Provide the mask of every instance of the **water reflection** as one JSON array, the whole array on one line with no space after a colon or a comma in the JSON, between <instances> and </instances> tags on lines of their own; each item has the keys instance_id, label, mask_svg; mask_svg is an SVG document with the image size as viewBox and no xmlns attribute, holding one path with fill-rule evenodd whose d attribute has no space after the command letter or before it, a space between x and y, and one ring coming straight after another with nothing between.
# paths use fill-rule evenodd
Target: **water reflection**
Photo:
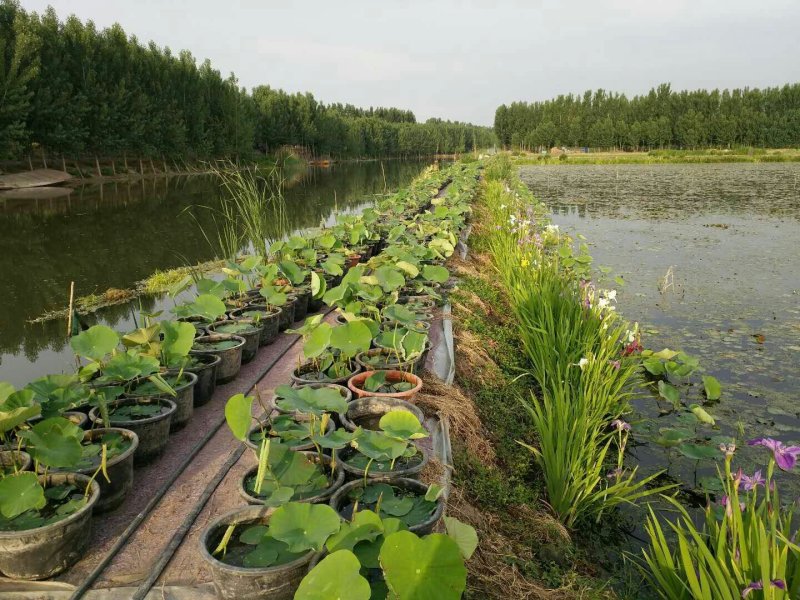
<instances>
[{"instance_id":1,"label":"water reflection","mask_svg":"<svg viewBox=\"0 0 800 600\"><path fill-rule=\"evenodd\" d=\"M150 179L83 186L34 198L24 198L19 194L6 194L0 200L0 279L4 284L0 300L0 379L20 385L41 374L61 371L70 359L65 350L65 323L57 321L37 325L25 322L47 311L62 308L67 304L70 281L75 281L77 295L100 293L111 287L126 288L155 271L211 259L214 254L199 229L198 223L209 229L212 225L212 210L219 207L223 199L217 185L211 177L194 176ZM293 174L285 191L286 215L290 231L316 226L331 219L334 212L355 210L374 200L374 196L406 185L427 163L417 161L390 161L341 164L328 169L309 169ZM132 324L128 304L103 310L102 320L121 329ZM157 301L144 299L144 309L153 309Z\"/></svg>"}]
</instances>

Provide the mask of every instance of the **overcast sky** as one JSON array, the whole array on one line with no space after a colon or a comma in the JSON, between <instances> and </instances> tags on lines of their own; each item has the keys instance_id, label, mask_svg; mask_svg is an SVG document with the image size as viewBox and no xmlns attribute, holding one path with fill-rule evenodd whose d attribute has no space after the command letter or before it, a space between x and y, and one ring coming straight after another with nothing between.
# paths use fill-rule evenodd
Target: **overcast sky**
<instances>
[{"instance_id":1,"label":"overcast sky","mask_svg":"<svg viewBox=\"0 0 800 600\"><path fill-rule=\"evenodd\" d=\"M129 35L176 50L187 49L199 60L208 58L225 76L233 70L244 87L266 84L290 91L310 91L322 102L348 102L361 106L391 106L412 109L420 121L433 116L490 125L497 105L517 100L543 100L559 94L599 88L639 94L662 82L672 82L673 88L760 87L800 81L800 0L583 0L553 1L363 0L306 0L302 2L259 0L20 0L25 9L40 11L52 4L62 19L71 12L104 28L118 21Z\"/></svg>"}]
</instances>

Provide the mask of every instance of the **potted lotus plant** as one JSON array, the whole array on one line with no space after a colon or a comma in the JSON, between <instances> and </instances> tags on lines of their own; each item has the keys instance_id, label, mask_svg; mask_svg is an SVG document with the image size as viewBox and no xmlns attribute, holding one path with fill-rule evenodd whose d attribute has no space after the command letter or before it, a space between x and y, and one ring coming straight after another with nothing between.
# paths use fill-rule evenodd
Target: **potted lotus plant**
<instances>
[{"instance_id":1,"label":"potted lotus plant","mask_svg":"<svg viewBox=\"0 0 800 600\"><path fill-rule=\"evenodd\" d=\"M258 463L245 473L240 482L240 493L248 503L275 507L289 501L298 501L314 503L326 502L344 481L344 472L335 468L335 463L330 456L319 453L295 451L277 437L264 436L253 451ZM249 441L253 397L240 394L230 398L226 406L226 421L234 436L241 441Z\"/></svg>"},{"instance_id":2,"label":"potted lotus plant","mask_svg":"<svg viewBox=\"0 0 800 600\"><path fill-rule=\"evenodd\" d=\"M62 572L80 559L90 544L92 512L100 496L100 487L93 477L71 472L58 472L57 469L70 469L78 463L82 453L81 444L85 432L63 417L50 417L18 433L35 463L35 472L19 471L3 474L0 480L0 571L8 577L23 579L44 579ZM8 394L0 407L3 415L0 430L5 436L11 427L19 426L25 414L33 414L35 410L30 389Z\"/></svg>"},{"instance_id":3,"label":"potted lotus plant","mask_svg":"<svg viewBox=\"0 0 800 600\"><path fill-rule=\"evenodd\" d=\"M394 410L386 413L379 419L378 430L356 428L350 447L342 451L339 458L343 468L352 476L366 479L384 476L409 477L416 475L424 468L428 461L428 454L416 446L412 441L428 437L428 433L414 413L402 410Z\"/></svg>"},{"instance_id":4,"label":"potted lotus plant","mask_svg":"<svg viewBox=\"0 0 800 600\"><path fill-rule=\"evenodd\" d=\"M102 423L104 427L117 427L133 431L139 437L139 444L134 457L136 464L142 464L161 454L167 444L172 416L178 407L168 397L119 398L138 383L147 380L159 388L164 396L170 395L175 396L175 392L161 376L159 359L132 348L123 351L118 348L120 339L115 331L103 325L96 325L71 338L70 343L74 352L88 363L80 367L79 374L82 380L90 380L93 387L92 402L94 406L88 415L93 423Z\"/></svg>"},{"instance_id":5,"label":"potted lotus plant","mask_svg":"<svg viewBox=\"0 0 800 600\"><path fill-rule=\"evenodd\" d=\"M361 369L354 359L356 355L369 349L372 341L372 333L368 325L363 320L355 320L335 327L322 321L322 315L316 315L307 319L303 326L290 332L300 334L304 337L303 354L306 360L295 369L292 375L292 381L299 385L306 385L312 383L343 383Z\"/></svg>"}]
</instances>

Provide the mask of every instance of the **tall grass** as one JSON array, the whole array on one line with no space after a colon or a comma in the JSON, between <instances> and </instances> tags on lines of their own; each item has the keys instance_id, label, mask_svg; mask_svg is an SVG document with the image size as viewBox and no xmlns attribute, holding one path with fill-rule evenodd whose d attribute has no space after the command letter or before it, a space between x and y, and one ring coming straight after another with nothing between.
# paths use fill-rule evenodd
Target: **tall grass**
<instances>
[{"instance_id":1,"label":"tall grass","mask_svg":"<svg viewBox=\"0 0 800 600\"><path fill-rule=\"evenodd\" d=\"M637 360L624 352L633 334L629 325L614 312L612 292L597 290L588 282L590 258L584 254L575 257L570 240L551 225L515 176L506 155L491 160L485 172L484 203L489 214L488 247L511 306L528 363L528 371L539 389L525 405L533 421L538 443L528 447L541 467L550 506L563 523L572 527L583 517L599 518L605 509L623 502L632 502L657 490L645 489L656 476L637 481L635 471L626 473L621 469L626 439L610 426L627 411L631 384L637 370Z\"/></svg>"},{"instance_id":2,"label":"tall grass","mask_svg":"<svg viewBox=\"0 0 800 600\"><path fill-rule=\"evenodd\" d=\"M220 166L214 165L210 170L218 180L225 195L219 209L206 208L212 211L213 229L207 231L200 225L201 233L219 258L233 259L243 250L269 258L271 244L285 236L289 228L283 193L284 182L281 168L270 165L266 170L256 165L243 167L229 162Z\"/></svg>"},{"instance_id":3,"label":"tall grass","mask_svg":"<svg viewBox=\"0 0 800 600\"><path fill-rule=\"evenodd\" d=\"M678 514L677 522L668 524L666 533L655 513L651 510L645 527L649 538L649 545L644 551L643 573L663 600L791 600L800 598L800 549L797 545L794 518L794 505L783 506L772 478L775 461L769 463L766 476L759 484L742 486L742 472L732 473L731 462L733 455L731 450L726 457L724 473L721 477L725 493L720 504L707 504L703 525L699 528L685 509L677 501L670 499Z\"/></svg>"}]
</instances>

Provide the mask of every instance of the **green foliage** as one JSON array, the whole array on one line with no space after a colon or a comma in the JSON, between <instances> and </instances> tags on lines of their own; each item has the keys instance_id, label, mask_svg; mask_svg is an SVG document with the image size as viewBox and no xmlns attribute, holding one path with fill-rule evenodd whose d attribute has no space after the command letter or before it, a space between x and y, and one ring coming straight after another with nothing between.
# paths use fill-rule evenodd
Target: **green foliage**
<instances>
[{"instance_id":1,"label":"green foliage","mask_svg":"<svg viewBox=\"0 0 800 600\"><path fill-rule=\"evenodd\" d=\"M28 472L20 472L15 474L3 477L0 481L0 513L7 519L12 519L30 510L42 509L46 503L43 489L34 473Z\"/></svg>"},{"instance_id":2,"label":"green foliage","mask_svg":"<svg viewBox=\"0 0 800 600\"><path fill-rule=\"evenodd\" d=\"M484 199L492 219L487 225L488 245L502 284L507 293L527 360L525 368L539 388L524 405L532 420L537 444L521 443L530 450L542 470L549 505L566 526L574 526L581 517L599 518L605 509L624 502L630 502L654 492L645 488L656 476L635 481L636 472L622 474L622 460L627 436L616 437L608 433L609 425L627 410L631 384L639 359L626 356L623 351L632 333L628 325L613 309L615 294L607 290L596 290L588 283L590 259L583 244L576 255L569 239L564 237L544 219L536 217L533 199L512 174L508 180L487 182ZM606 460L616 438L617 475L606 477ZM509 172L504 166L494 170L501 174Z\"/></svg>"},{"instance_id":3,"label":"green foliage","mask_svg":"<svg viewBox=\"0 0 800 600\"><path fill-rule=\"evenodd\" d=\"M749 489L740 489L743 473L732 473L731 464L733 452L726 455L724 472L720 473L724 504L708 503L701 528L684 507L673 498L666 499L678 515L675 521L668 522L666 530L652 508L645 527L649 540L639 567L662 600L738 600L742 598L762 598L772 600L786 600L797 597L800 592L800 549L793 540L793 525L794 507L782 504L772 477L775 462L771 459L765 478Z\"/></svg>"},{"instance_id":4,"label":"green foliage","mask_svg":"<svg viewBox=\"0 0 800 600\"><path fill-rule=\"evenodd\" d=\"M225 408L225 415L226 421L235 438L241 441L244 441L250 428L252 418L251 413L254 397L241 394L236 394L227 401Z\"/></svg>"},{"instance_id":5,"label":"green foliage","mask_svg":"<svg viewBox=\"0 0 800 600\"><path fill-rule=\"evenodd\" d=\"M445 534L431 534L421 539L408 531L400 531L387 537L381 549L380 560L384 568L386 581L391 591L403 600L419 600L430 598L459 600L466 587L466 569L457 543Z\"/></svg>"},{"instance_id":6,"label":"green foliage","mask_svg":"<svg viewBox=\"0 0 800 600\"><path fill-rule=\"evenodd\" d=\"M530 149L540 148L548 150L553 146L562 146L636 150L675 147L687 148L753 146L781 148L800 146L800 120L798 116L798 83L778 87L761 89L673 91L669 84L661 84L644 95L631 97L600 89L579 95L572 94L541 102L516 102L498 107L495 114L495 132L502 145Z\"/></svg>"},{"instance_id":7,"label":"green foliage","mask_svg":"<svg viewBox=\"0 0 800 600\"><path fill-rule=\"evenodd\" d=\"M361 564L356 556L348 550L340 550L325 557L301 582L299 587L294 596L295 600L328 600L332 598L347 598L351 600L369 600L371 596L370 584L360 573Z\"/></svg>"},{"instance_id":8,"label":"green foliage","mask_svg":"<svg viewBox=\"0 0 800 600\"><path fill-rule=\"evenodd\" d=\"M4 102L0 106L0 157L21 158L33 143L54 154L93 153L100 156L193 157L202 159L248 157L256 150L275 154L282 146L304 146L317 154L341 157L374 157L467 152L495 144L491 128L434 119L418 124L412 112L393 108L360 109L350 105L320 103L311 93L292 94L263 85L248 93L232 74L225 79L206 59L201 65L189 51L172 52L153 44L143 45L117 25L101 30L72 16L63 23L51 8L40 14L28 13L14 1L0 3L0 88ZM230 256L241 240L236 235L222 243L221 255Z\"/></svg>"}]
</instances>

